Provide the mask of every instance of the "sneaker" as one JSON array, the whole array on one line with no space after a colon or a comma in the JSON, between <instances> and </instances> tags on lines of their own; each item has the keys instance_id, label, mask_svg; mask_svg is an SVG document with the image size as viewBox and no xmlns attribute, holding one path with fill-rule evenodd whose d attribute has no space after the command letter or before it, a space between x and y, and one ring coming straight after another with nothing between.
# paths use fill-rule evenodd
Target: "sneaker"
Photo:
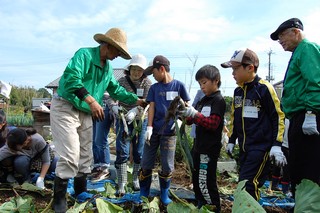
<instances>
[{"instance_id":1,"label":"sneaker","mask_svg":"<svg viewBox=\"0 0 320 213\"><path fill-rule=\"evenodd\" d=\"M282 191L282 189L277 186L273 186L272 185L271 190L276 191Z\"/></svg>"},{"instance_id":2,"label":"sneaker","mask_svg":"<svg viewBox=\"0 0 320 213\"><path fill-rule=\"evenodd\" d=\"M12 174L8 174L7 177L7 182L10 183L16 183L17 181L13 175Z\"/></svg>"},{"instance_id":3,"label":"sneaker","mask_svg":"<svg viewBox=\"0 0 320 213\"><path fill-rule=\"evenodd\" d=\"M105 170L101 170L93 174L92 175L91 182L96 182L109 178L110 174L109 170L107 169L103 169Z\"/></svg>"},{"instance_id":4,"label":"sneaker","mask_svg":"<svg viewBox=\"0 0 320 213\"><path fill-rule=\"evenodd\" d=\"M94 167L91 171L92 176L93 175L101 171L101 167L99 165L98 167Z\"/></svg>"},{"instance_id":5,"label":"sneaker","mask_svg":"<svg viewBox=\"0 0 320 213\"><path fill-rule=\"evenodd\" d=\"M291 198L292 198L293 195L292 194L289 190L286 194L285 192L286 197Z\"/></svg>"},{"instance_id":6,"label":"sneaker","mask_svg":"<svg viewBox=\"0 0 320 213\"><path fill-rule=\"evenodd\" d=\"M99 166L97 167L95 167L92 169L90 174L88 174L88 179L90 180L95 176L101 171L101 167Z\"/></svg>"}]
</instances>

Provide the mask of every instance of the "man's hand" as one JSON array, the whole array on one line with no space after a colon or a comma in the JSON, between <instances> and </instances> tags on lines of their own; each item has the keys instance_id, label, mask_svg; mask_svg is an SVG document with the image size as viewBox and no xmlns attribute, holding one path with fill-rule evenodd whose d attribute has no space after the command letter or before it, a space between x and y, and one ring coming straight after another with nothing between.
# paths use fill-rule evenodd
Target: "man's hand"
<instances>
[{"instance_id":1,"label":"man's hand","mask_svg":"<svg viewBox=\"0 0 320 213\"><path fill-rule=\"evenodd\" d=\"M185 117L194 117L198 112L193 106L189 106L187 107L183 110L180 112L179 113L180 116Z\"/></svg>"},{"instance_id":2,"label":"man's hand","mask_svg":"<svg viewBox=\"0 0 320 213\"><path fill-rule=\"evenodd\" d=\"M103 121L104 119L104 111L103 109L98 102L95 101L89 105L91 110L93 119L99 121Z\"/></svg>"},{"instance_id":3,"label":"man's hand","mask_svg":"<svg viewBox=\"0 0 320 213\"><path fill-rule=\"evenodd\" d=\"M308 135L312 135L314 134L319 135L319 133L317 129L317 125L316 116L315 114L311 112L307 112L305 115L305 119L302 126L302 130L304 134Z\"/></svg>"},{"instance_id":4,"label":"man's hand","mask_svg":"<svg viewBox=\"0 0 320 213\"><path fill-rule=\"evenodd\" d=\"M39 176L37 179L36 184L36 186L42 189L45 189L44 182L44 178Z\"/></svg>"},{"instance_id":5,"label":"man's hand","mask_svg":"<svg viewBox=\"0 0 320 213\"><path fill-rule=\"evenodd\" d=\"M280 146L272 146L271 151L270 149L270 154L269 154L272 159L273 156L275 160L275 164L280 167L286 165L287 163L286 157L284 155L282 151Z\"/></svg>"},{"instance_id":6,"label":"man's hand","mask_svg":"<svg viewBox=\"0 0 320 213\"><path fill-rule=\"evenodd\" d=\"M143 108L145 108L148 104L145 99L138 99L136 103L138 105L142 107Z\"/></svg>"}]
</instances>

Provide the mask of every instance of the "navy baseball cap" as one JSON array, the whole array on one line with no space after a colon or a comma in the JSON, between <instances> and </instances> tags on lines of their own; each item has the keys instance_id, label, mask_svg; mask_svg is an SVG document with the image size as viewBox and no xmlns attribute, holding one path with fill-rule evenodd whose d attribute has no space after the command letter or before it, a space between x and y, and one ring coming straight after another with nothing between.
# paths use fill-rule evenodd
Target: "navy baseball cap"
<instances>
[{"instance_id":1,"label":"navy baseball cap","mask_svg":"<svg viewBox=\"0 0 320 213\"><path fill-rule=\"evenodd\" d=\"M272 40L277 40L279 39L278 35L285 30L291 28L297 28L303 30L303 25L300 19L296 18L292 18L284 22L279 26L275 32L273 32L270 36Z\"/></svg>"}]
</instances>

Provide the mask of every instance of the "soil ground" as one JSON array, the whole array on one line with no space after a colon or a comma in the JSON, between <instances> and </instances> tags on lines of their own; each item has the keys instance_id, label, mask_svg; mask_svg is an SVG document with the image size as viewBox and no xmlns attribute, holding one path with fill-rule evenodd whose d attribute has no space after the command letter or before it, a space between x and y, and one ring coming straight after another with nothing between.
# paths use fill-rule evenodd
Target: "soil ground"
<instances>
[{"instance_id":1,"label":"soil ground","mask_svg":"<svg viewBox=\"0 0 320 213\"><path fill-rule=\"evenodd\" d=\"M191 190L192 184L184 163L180 163L176 165L175 170L173 176L172 183L178 184L186 188ZM20 196L29 195L34 198L33 200L37 209L45 209L51 201L52 195L52 191L50 190L46 192L44 197L36 193L32 193L18 190L17 192ZM5 189L5 187L0 186L0 204L1 204L10 200L10 198L16 195L14 191L9 189ZM232 213L232 204L233 204L230 200L226 199L226 196L221 195L222 213ZM219 187L223 187L231 184L227 180L226 182L226 178L223 174L218 177L218 183ZM284 213L288 211L286 211L280 208L274 208L266 207L265 209L267 213ZM233 184L229 187L236 188L236 184Z\"/></svg>"},{"instance_id":2,"label":"soil ground","mask_svg":"<svg viewBox=\"0 0 320 213\"><path fill-rule=\"evenodd\" d=\"M5 187L2 185L0 185L0 205L8 201L17 194L21 196L28 195L33 197L33 201L37 210L36 212L41 212L38 210L44 209L49 205L52 198L52 190L45 191L45 196L41 196L40 194L36 193L32 193L20 190L18 190L15 192L9 187ZM173 174L172 183L179 185L187 189L192 190L192 184L190 176L188 174L185 163L176 163L175 170ZM232 213L232 208L233 203L226 196L221 194L221 201L222 213ZM227 179L229 178L224 175L226 174L221 174L218 177L218 187L226 187L234 189L237 187L236 183L230 183ZM265 209L267 213L284 213L288 211L286 211L280 208L270 207L266 207ZM114 144L111 144L110 149L110 154L116 154ZM50 186L47 185L48 188L52 188L52 185Z\"/></svg>"}]
</instances>

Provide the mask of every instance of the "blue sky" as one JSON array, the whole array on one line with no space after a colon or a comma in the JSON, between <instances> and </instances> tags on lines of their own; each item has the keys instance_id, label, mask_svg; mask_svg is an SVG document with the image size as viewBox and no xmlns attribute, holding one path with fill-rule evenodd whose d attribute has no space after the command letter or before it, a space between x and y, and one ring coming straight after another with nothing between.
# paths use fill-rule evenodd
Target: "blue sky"
<instances>
[{"instance_id":1,"label":"blue sky","mask_svg":"<svg viewBox=\"0 0 320 213\"><path fill-rule=\"evenodd\" d=\"M309 40L320 43L320 5L319 0L307 0L303 1L287 0L271 0L267 1L257 0L232 0L228 1L214 0L134 0L96 0L90 1L84 0L70 1L54 0L50 1L36 0L0 0L0 79L16 86L31 86L37 89L42 88L62 74L66 65L76 50L82 47L90 47L99 45L93 40L93 35L97 33L105 33L110 27L119 27L127 31L129 52L133 55L139 53L144 54L150 62L158 54L164 55L171 61L171 73L175 78L184 82L189 87L194 62L198 58L194 67L195 73L202 65L209 64L217 66L222 75L221 92L231 97L236 86L230 70L221 68L220 64L228 60L236 49L248 47L256 52L260 59L259 76L265 79L268 74L268 52L272 49L271 60L271 72L274 79L273 83L282 80L291 53L285 52L279 44L270 39L270 34L284 21L295 16L301 19L304 25L306 35ZM111 62L114 68L124 67L129 61L119 58ZM192 98L199 88L198 83L193 80L190 93Z\"/></svg>"}]
</instances>

